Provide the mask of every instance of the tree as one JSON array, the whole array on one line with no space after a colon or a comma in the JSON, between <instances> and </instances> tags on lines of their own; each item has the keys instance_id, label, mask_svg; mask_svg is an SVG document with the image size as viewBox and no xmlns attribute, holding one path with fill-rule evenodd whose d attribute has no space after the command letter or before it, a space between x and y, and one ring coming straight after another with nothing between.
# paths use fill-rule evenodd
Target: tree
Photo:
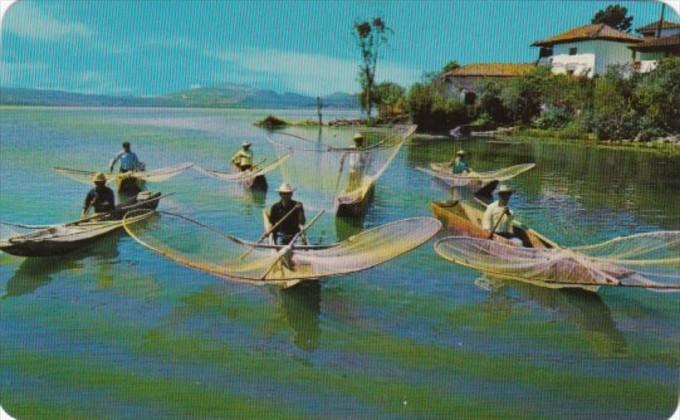
<instances>
[{"instance_id":1,"label":"tree","mask_svg":"<svg viewBox=\"0 0 680 420\"><path fill-rule=\"evenodd\" d=\"M369 117L375 102L375 75L380 47L387 42L387 35L393 32L380 17L376 17L371 21L354 22L354 30L353 34L361 53L362 62L359 68L358 79L362 87L363 99L360 103Z\"/></svg>"},{"instance_id":2,"label":"tree","mask_svg":"<svg viewBox=\"0 0 680 420\"><path fill-rule=\"evenodd\" d=\"M457 61L451 61L448 63L442 68L441 73L442 75L449 72L461 67Z\"/></svg>"},{"instance_id":3,"label":"tree","mask_svg":"<svg viewBox=\"0 0 680 420\"><path fill-rule=\"evenodd\" d=\"M594 24L602 23L621 31L629 32L632 25L633 16L627 16L628 8L618 5L609 5L606 9L600 10L596 13L591 22Z\"/></svg>"},{"instance_id":4,"label":"tree","mask_svg":"<svg viewBox=\"0 0 680 420\"><path fill-rule=\"evenodd\" d=\"M643 115L643 124L648 128L657 128L665 131L680 132L680 57L673 57L660 60L656 69L645 76L635 89L634 93Z\"/></svg>"},{"instance_id":5,"label":"tree","mask_svg":"<svg viewBox=\"0 0 680 420\"><path fill-rule=\"evenodd\" d=\"M389 82L384 82L376 86L375 93L375 99L378 109L379 114L381 118L394 116L403 113L405 109L405 92L404 88L395 83Z\"/></svg>"}]
</instances>

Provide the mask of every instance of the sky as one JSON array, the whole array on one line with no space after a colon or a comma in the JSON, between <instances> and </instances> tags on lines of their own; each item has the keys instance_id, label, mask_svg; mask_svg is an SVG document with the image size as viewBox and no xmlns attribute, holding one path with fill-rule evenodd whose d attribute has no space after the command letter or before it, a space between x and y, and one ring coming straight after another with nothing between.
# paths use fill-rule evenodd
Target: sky
<instances>
[{"instance_id":1,"label":"sky","mask_svg":"<svg viewBox=\"0 0 680 420\"><path fill-rule=\"evenodd\" d=\"M565 0L335 1L182 0L108 1L82 0L20 0L9 8L1 23L0 86L64 90L74 92L119 95L152 96L194 88L233 83L278 91L316 95L360 91L356 78L360 57L352 35L353 22L381 16L393 30L387 45L382 49L377 70L378 81L390 80L406 86L420 80L423 73L437 70L453 59L463 64L486 62L529 62L537 60L538 50L529 44L573 27L588 24L596 11L614 3L605 1ZM661 3L650 1L620 1L634 17L633 26L638 27L659 19ZM667 8L666 19L680 21L675 12Z\"/></svg>"}]
</instances>

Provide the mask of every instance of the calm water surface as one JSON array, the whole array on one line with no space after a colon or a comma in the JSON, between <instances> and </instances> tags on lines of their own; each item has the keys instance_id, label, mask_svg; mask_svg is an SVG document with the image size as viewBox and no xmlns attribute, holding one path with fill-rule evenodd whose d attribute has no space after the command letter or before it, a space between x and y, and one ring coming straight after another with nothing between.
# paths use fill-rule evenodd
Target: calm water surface
<instances>
[{"instance_id":1,"label":"calm water surface","mask_svg":"<svg viewBox=\"0 0 680 420\"><path fill-rule=\"evenodd\" d=\"M29 259L0 255L0 405L17 418L180 416L361 417L502 417L667 418L677 405L680 386L680 295L611 288L596 294L553 291L513 282L498 283L491 291L479 286L479 273L450 264L434 255L431 243L374 270L285 291L233 283L179 266L139 246L126 235L117 233L80 252L57 258ZM404 147L377 185L375 199L363 220L348 223L325 214L310 236L327 243L369 227L407 217L429 215L428 201L447 198L450 192L413 167L449 158L460 146L468 149L474 169L487 170L524 162L538 162L535 169L509 182L517 191L512 200L520 219L564 245L586 244L636 232L680 229L680 157L624 150L586 148L578 145L526 143L503 145L482 141L413 143ZM210 168L222 168L243 139L253 141L256 159L276 157L264 131L251 125L267 111L122 109L3 109L0 115L0 220L32 224L61 222L77 218L87 187L52 173L52 165L102 170L123 141L129 141L150 169L192 160ZM191 171L150 188L175 193L160 205L246 238L256 238L261 232L261 210L276 199L275 193L249 194ZM295 133L332 142L352 135L346 130L294 129ZM292 160L268 179L276 187L284 173L300 173L300 161ZM306 178L296 195L305 201L305 185L314 185ZM298 118L311 114L276 112Z\"/></svg>"}]
</instances>

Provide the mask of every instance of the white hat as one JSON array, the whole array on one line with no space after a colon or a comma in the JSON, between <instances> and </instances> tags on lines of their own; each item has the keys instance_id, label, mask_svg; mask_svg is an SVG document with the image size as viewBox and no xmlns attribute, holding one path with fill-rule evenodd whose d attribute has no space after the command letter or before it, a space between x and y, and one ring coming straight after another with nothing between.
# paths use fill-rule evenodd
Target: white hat
<instances>
[{"instance_id":1,"label":"white hat","mask_svg":"<svg viewBox=\"0 0 680 420\"><path fill-rule=\"evenodd\" d=\"M456 153L456 155L465 155L465 151L461 149L462 150L458 150Z\"/></svg>"},{"instance_id":2,"label":"white hat","mask_svg":"<svg viewBox=\"0 0 680 420\"><path fill-rule=\"evenodd\" d=\"M507 193L511 193L513 192L511 188L506 185L502 184L499 189L498 194Z\"/></svg>"},{"instance_id":3,"label":"white hat","mask_svg":"<svg viewBox=\"0 0 680 420\"><path fill-rule=\"evenodd\" d=\"M291 185L285 182L279 186L279 187L277 191L280 193L293 193L294 190Z\"/></svg>"},{"instance_id":4,"label":"white hat","mask_svg":"<svg viewBox=\"0 0 680 420\"><path fill-rule=\"evenodd\" d=\"M242 143L242 147L250 147L251 145L251 143L246 141L245 141Z\"/></svg>"}]
</instances>

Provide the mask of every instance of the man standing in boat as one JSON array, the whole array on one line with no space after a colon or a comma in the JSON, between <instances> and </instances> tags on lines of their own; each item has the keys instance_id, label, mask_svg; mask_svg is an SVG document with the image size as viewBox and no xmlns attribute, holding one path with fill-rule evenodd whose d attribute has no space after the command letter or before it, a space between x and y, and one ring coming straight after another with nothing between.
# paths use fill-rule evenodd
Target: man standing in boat
<instances>
[{"instance_id":1,"label":"man standing in boat","mask_svg":"<svg viewBox=\"0 0 680 420\"><path fill-rule=\"evenodd\" d=\"M120 167L119 169L120 173L125 173L131 171L144 171L144 166L139 160L136 154L131 151L131 146L129 142L122 143L123 150L118 153L110 163L110 172L113 172L114 167L117 162L120 161Z\"/></svg>"},{"instance_id":2,"label":"man standing in boat","mask_svg":"<svg viewBox=\"0 0 680 420\"><path fill-rule=\"evenodd\" d=\"M513 230L513 225L514 213L509 207L509 200L512 194L512 190L507 185L501 185L498 192L499 199L487 206L482 219L482 226L488 233L490 238L495 234L508 239L516 239Z\"/></svg>"},{"instance_id":3,"label":"man standing in boat","mask_svg":"<svg viewBox=\"0 0 680 420\"><path fill-rule=\"evenodd\" d=\"M353 136L354 146L354 150L348 152L349 179L348 182L347 191L353 191L361 186L361 180L369 159L367 151L362 150L364 147L364 135L357 133Z\"/></svg>"},{"instance_id":4,"label":"man standing in boat","mask_svg":"<svg viewBox=\"0 0 680 420\"><path fill-rule=\"evenodd\" d=\"M85 199L82 213L82 217L86 216L91 208L94 208L94 213L105 213L113 211L115 208L115 203L114 194L112 190L106 186L106 176L100 172L93 177L93 180L95 187L88 192Z\"/></svg>"},{"instance_id":5,"label":"man standing in boat","mask_svg":"<svg viewBox=\"0 0 680 420\"><path fill-rule=\"evenodd\" d=\"M251 143L247 142L243 142L242 147L231 159L231 163L235 165L241 172L252 169L253 161L253 153L250 149Z\"/></svg>"},{"instance_id":6,"label":"man standing in boat","mask_svg":"<svg viewBox=\"0 0 680 420\"><path fill-rule=\"evenodd\" d=\"M452 167L452 173L455 175L470 174L472 171L467 162L465 158L465 154L466 154L464 150L458 150L454 159L449 162L449 166Z\"/></svg>"},{"instance_id":7,"label":"man standing in boat","mask_svg":"<svg viewBox=\"0 0 680 420\"><path fill-rule=\"evenodd\" d=\"M292 199L294 189L287 183L282 183L278 190L281 199L277 203L273 204L267 216L270 226L275 226L272 232L276 244L283 245L288 245L295 235L299 232L306 222L304 211L303 204Z\"/></svg>"}]
</instances>

